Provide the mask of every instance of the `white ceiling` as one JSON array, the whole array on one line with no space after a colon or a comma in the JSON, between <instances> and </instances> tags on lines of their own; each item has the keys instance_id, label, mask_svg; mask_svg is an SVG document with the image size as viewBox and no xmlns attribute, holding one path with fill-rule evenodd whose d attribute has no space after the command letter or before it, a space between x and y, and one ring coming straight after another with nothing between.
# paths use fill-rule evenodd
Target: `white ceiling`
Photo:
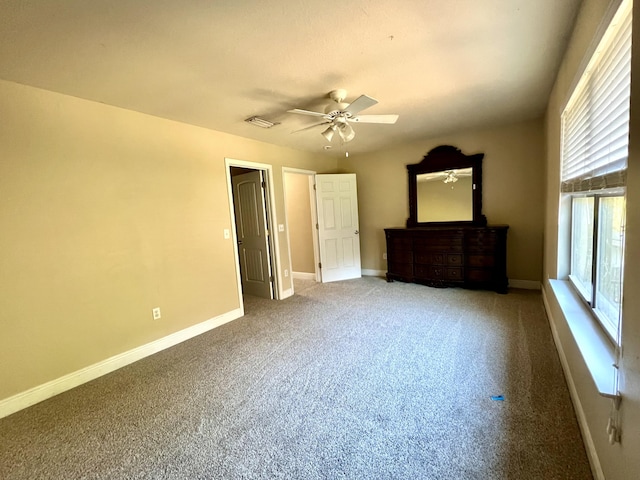
<instances>
[{"instance_id":1,"label":"white ceiling","mask_svg":"<svg viewBox=\"0 0 640 480\"><path fill-rule=\"evenodd\" d=\"M393 144L464 129L534 118L542 115L581 0L125 0L1 0L0 5L0 78L212 129L303 150L321 152L326 144L319 127L294 134L290 132L318 122L316 118L286 113L291 108L324 109L330 89L346 88L349 102L364 93L380 101L362 114L400 114L396 125L355 124L356 138L346 146L351 153L361 153ZM244 119L255 114L281 124L267 130L244 123ZM342 150L336 137L333 151Z\"/></svg>"}]
</instances>

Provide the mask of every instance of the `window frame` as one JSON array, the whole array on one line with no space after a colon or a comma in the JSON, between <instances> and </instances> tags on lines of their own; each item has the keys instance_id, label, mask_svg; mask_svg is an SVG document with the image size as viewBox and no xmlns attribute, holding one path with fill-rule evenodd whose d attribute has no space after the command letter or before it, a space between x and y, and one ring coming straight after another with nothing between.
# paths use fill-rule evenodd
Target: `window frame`
<instances>
[{"instance_id":1,"label":"window frame","mask_svg":"<svg viewBox=\"0 0 640 480\"><path fill-rule=\"evenodd\" d=\"M582 300L588 307L592 315L611 341L616 345L620 345L619 334L619 327L622 320L621 305L618 314L618 318L614 320L607 317L599 307L597 291L598 285L598 276L603 268L600 262L600 246L602 242L600 235L600 199L605 198L626 198L626 187L619 187L614 189L585 192L565 193L571 202L570 237L569 245L570 251L570 262L568 278L572 286ZM590 292L586 291L585 285L573 274L573 242L575 235L573 217L573 202L574 198L594 198L593 212L592 237L593 245L591 251L591 279ZM624 256L625 223L623 218L622 231L622 251L620 265L621 271L620 290L623 284L622 271L624 264L623 260Z\"/></svg>"}]
</instances>

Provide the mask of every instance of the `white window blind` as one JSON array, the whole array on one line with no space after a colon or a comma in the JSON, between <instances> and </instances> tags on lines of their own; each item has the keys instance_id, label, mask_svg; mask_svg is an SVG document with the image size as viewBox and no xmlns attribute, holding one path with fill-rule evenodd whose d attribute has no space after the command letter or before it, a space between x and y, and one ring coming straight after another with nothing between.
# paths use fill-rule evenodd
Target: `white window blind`
<instances>
[{"instance_id":1,"label":"white window blind","mask_svg":"<svg viewBox=\"0 0 640 480\"><path fill-rule=\"evenodd\" d=\"M596 190L625 185L628 150L630 93L631 45L631 2L627 0L623 3L606 32L562 115L563 139L563 156L561 178L563 192Z\"/></svg>"}]
</instances>

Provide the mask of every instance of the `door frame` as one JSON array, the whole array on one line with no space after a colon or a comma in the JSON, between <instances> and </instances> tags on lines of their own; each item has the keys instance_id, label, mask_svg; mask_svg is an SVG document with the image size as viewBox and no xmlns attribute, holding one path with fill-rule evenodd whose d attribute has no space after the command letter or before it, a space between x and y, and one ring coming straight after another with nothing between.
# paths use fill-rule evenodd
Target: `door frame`
<instances>
[{"instance_id":1,"label":"door frame","mask_svg":"<svg viewBox=\"0 0 640 480\"><path fill-rule=\"evenodd\" d=\"M242 282L239 263L239 253L237 241L235 214L235 206L233 198L233 190L230 167L239 167L263 171L263 179L265 183L265 202L266 222L269 233L268 237L269 255L269 260L273 274L274 282L273 294L275 299L279 299L286 298L282 289L282 284L280 268L280 259L278 235L278 226L275 205L276 206L273 181L273 169L271 165L267 164L236 159L225 157L225 171L227 179L227 187L229 203L232 239L234 244L234 253L236 269L236 274L239 302L243 316L244 314L244 305L242 293Z\"/></svg>"},{"instance_id":2,"label":"door frame","mask_svg":"<svg viewBox=\"0 0 640 480\"><path fill-rule=\"evenodd\" d=\"M289 223L288 214L286 210L287 201L286 197L287 193L286 178L286 173L300 174L308 176L309 188L309 200L311 207L311 217L313 250L314 254L315 278L315 282L321 282L321 270L318 266L320 262L318 234L317 224L318 220L317 215L317 206L315 192L315 179L316 171L307 170L289 167L282 167L285 205L285 215L287 239L289 259L289 265L292 266L291 249L291 245L289 233Z\"/></svg>"}]
</instances>

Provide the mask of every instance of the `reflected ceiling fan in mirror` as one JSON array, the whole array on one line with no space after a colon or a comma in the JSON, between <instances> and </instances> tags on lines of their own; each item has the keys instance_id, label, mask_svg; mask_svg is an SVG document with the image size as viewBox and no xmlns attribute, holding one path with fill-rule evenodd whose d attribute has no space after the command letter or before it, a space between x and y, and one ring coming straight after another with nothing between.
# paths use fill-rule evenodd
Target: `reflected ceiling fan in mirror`
<instances>
[{"instance_id":1,"label":"reflected ceiling fan in mirror","mask_svg":"<svg viewBox=\"0 0 640 480\"><path fill-rule=\"evenodd\" d=\"M454 169L438 172L426 173L418 175L418 181L441 181L444 183L453 183L458 182L459 178L468 177L472 177L472 170L469 166L469 168Z\"/></svg>"},{"instance_id":2,"label":"reflected ceiling fan in mirror","mask_svg":"<svg viewBox=\"0 0 640 480\"><path fill-rule=\"evenodd\" d=\"M359 115L360 112L378 103L378 101L366 95L361 95L350 104L344 102L347 95L347 91L343 89L338 89L330 92L329 95L332 101L325 109L325 113L301 109L292 109L287 112L323 118L324 121L296 131L298 132L319 126L327 126L320 134L330 143L336 134L345 143L351 141L355 136L355 132L350 123L364 123L393 124L398 120L398 115L394 114L382 115Z\"/></svg>"}]
</instances>

